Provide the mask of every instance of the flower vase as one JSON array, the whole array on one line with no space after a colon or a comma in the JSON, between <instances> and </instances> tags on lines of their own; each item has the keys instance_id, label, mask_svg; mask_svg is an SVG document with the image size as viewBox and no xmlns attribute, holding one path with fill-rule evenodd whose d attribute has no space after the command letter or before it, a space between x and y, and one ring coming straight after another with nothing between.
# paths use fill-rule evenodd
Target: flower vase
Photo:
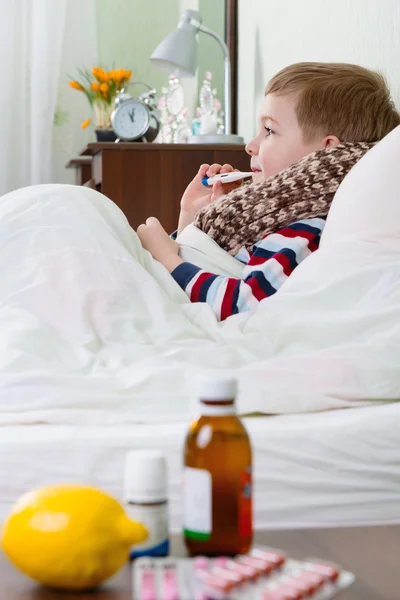
<instances>
[{"instance_id":1,"label":"flower vase","mask_svg":"<svg viewBox=\"0 0 400 600\"><path fill-rule=\"evenodd\" d=\"M113 111L113 105L102 102L95 102L93 105L96 127L95 134L96 132L96 138L98 142L115 142L117 138L112 128L111 123L111 114Z\"/></svg>"}]
</instances>

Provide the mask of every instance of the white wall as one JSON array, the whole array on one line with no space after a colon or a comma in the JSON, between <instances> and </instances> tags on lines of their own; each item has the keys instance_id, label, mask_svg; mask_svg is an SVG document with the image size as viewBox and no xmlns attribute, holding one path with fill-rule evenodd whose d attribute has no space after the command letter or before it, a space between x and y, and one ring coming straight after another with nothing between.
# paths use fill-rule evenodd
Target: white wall
<instances>
[{"instance_id":1,"label":"white wall","mask_svg":"<svg viewBox=\"0 0 400 600\"><path fill-rule=\"evenodd\" d=\"M379 70L386 76L397 108L400 108L400 0L239 0L239 132L247 140L254 136L257 114L267 81L284 66L301 61L348 62Z\"/></svg>"}]
</instances>

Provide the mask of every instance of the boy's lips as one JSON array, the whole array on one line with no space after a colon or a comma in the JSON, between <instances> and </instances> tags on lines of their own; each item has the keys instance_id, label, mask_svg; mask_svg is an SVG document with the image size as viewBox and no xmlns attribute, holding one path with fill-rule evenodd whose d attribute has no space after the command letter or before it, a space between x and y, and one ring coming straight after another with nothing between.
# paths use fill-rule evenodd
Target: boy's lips
<instances>
[{"instance_id":1,"label":"boy's lips","mask_svg":"<svg viewBox=\"0 0 400 600\"><path fill-rule=\"evenodd\" d=\"M253 166L251 166L252 173L253 172L261 172L261 169Z\"/></svg>"}]
</instances>

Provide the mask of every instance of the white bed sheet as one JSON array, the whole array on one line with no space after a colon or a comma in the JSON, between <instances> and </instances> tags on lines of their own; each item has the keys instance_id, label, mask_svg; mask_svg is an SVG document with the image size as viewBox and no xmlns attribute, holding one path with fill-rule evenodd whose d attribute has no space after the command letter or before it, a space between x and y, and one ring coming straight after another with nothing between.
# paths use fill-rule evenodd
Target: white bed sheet
<instances>
[{"instance_id":1,"label":"white bed sheet","mask_svg":"<svg viewBox=\"0 0 400 600\"><path fill-rule=\"evenodd\" d=\"M251 437L254 454L255 494L255 524L261 528L289 528L400 522L400 404L390 404L332 411L327 413L288 415L246 419L246 425ZM38 425L4 427L0 429L0 521L4 517L18 495L36 486L57 482L75 481L99 486L123 500L123 475L126 452L130 449L147 447L160 448L166 452L169 468L171 523L174 530L180 527L180 478L183 443L187 425L169 424L110 426L105 427Z\"/></svg>"}]
</instances>

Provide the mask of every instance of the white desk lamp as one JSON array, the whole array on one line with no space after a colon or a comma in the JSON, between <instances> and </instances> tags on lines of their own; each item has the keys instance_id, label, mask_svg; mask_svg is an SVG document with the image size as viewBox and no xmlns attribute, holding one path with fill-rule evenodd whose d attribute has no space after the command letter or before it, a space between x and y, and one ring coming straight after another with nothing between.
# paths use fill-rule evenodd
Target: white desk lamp
<instances>
[{"instance_id":1,"label":"white desk lamp","mask_svg":"<svg viewBox=\"0 0 400 600\"><path fill-rule=\"evenodd\" d=\"M218 41L223 51L224 58L224 134L202 135L194 135L189 138L188 143L219 143L244 144L243 137L231 133L230 119L231 103L231 67L228 47L219 35L215 32L202 25L202 18L198 11L188 9L183 12L181 19L176 30L168 34L153 52L150 59L154 65L168 72L173 73L180 77L190 77L195 75L197 67L197 33L200 31L208 34Z\"/></svg>"}]
</instances>

